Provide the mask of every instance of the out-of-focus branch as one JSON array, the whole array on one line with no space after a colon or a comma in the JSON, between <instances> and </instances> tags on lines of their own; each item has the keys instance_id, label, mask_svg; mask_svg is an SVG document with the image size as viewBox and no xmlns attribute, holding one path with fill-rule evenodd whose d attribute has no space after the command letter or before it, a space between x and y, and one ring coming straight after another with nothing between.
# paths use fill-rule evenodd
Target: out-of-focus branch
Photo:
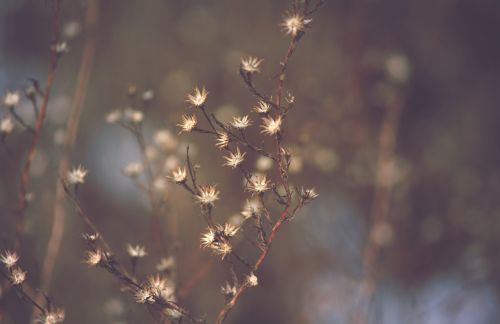
<instances>
[{"instance_id":1,"label":"out-of-focus branch","mask_svg":"<svg viewBox=\"0 0 500 324\"><path fill-rule=\"evenodd\" d=\"M54 0L53 3L52 26L52 43L50 47L50 63L44 90L43 94L43 98L37 118L31 143L28 149L26 160L23 165L20 177L20 183L18 193L18 206L16 211L15 250L20 250L22 242L22 238L24 229L24 215L27 203L26 197L29 180L29 174L32 162L36 151L36 147L40 140L42 127L46 116L48 105L56 70L60 54L57 47L60 41L60 18L61 0Z\"/></svg>"},{"instance_id":2,"label":"out-of-focus branch","mask_svg":"<svg viewBox=\"0 0 500 324\"><path fill-rule=\"evenodd\" d=\"M76 85L71 113L67 122L63 153L59 163L58 176L65 176L69 170L70 157L76 138L78 131L81 113L83 108L87 92L96 50L97 42L97 36L96 29L98 21L98 5L97 0L89 0L87 4L85 19L85 24L86 38ZM64 202L65 194L63 186L61 182L57 180L51 232L48 243L47 249L42 268L40 290L45 291L49 289L56 260L59 254L65 226L65 217ZM39 301L44 297L40 292L35 299ZM35 308L33 314L35 317Z\"/></svg>"},{"instance_id":3,"label":"out-of-focus branch","mask_svg":"<svg viewBox=\"0 0 500 324\"><path fill-rule=\"evenodd\" d=\"M360 295L358 303L358 308L354 317L353 324L359 324L367 323L367 307L363 307L363 301L370 302L376 289L378 260L382 244L376 232L389 221L389 214L390 198L393 185L394 175L395 153L398 129L403 102L402 98L398 97L387 105L378 140L378 155L376 171L375 189L373 201L371 209L371 225L368 234L367 242L363 256L363 263L364 273L360 288Z\"/></svg>"}]
</instances>

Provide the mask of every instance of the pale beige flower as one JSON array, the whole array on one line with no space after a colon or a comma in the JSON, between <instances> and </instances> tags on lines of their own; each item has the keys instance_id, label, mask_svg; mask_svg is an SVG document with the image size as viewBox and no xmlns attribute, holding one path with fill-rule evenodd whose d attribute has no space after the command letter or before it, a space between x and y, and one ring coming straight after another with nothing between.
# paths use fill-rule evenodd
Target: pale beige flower
<instances>
[{"instance_id":1,"label":"pale beige flower","mask_svg":"<svg viewBox=\"0 0 500 324\"><path fill-rule=\"evenodd\" d=\"M161 258L160 263L156 265L156 270L162 272L168 271L173 269L175 265L175 259L171 256L167 258Z\"/></svg>"},{"instance_id":2,"label":"pale beige flower","mask_svg":"<svg viewBox=\"0 0 500 324\"><path fill-rule=\"evenodd\" d=\"M154 138L153 139L155 144L162 149L166 151L170 151L175 150L178 146L178 141L174 133L167 129L160 129L154 134Z\"/></svg>"},{"instance_id":3,"label":"pale beige flower","mask_svg":"<svg viewBox=\"0 0 500 324\"><path fill-rule=\"evenodd\" d=\"M170 177L168 177L176 183L183 183L186 181L187 177L187 172L186 167L176 167L178 168L172 171L172 176Z\"/></svg>"},{"instance_id":4,"label":"pale beige flower","mask_svg":"<svg viewBox=\"0 0 500 324\"><path fill-rule=\"evenodd\" d=\"M19 257L16 252L4 251L0 256L0 261L4 264L7 269L9 269L16 265L17 261L19 261Z\"/></svg>"},{"instance_id":5,"label":"pale beige flower","mask_svg":"<svg viewBox=\"0 0 500 324\"><path fill-rule=\"evenodd\" d=\"M254 108L254 111L260 114L264 115L268 113L270 113L269 112L271 108L270 104L267 103L267 102L260 100L259 100L257 104Z\"/></svg>"},{"instance_id":6,"label":"pale beige flower","mask_svg":"<svg viewBox=\"0 0 500 324\"><path fill-rule=\"evenodd\" d=\"M112 124L119 122L122 118L123 117L123 113L119 110L114 110L107 114L105 119L107 123Z\"/></svg>"},{"instance_id":7,"label":"pale beige flower","mask_svg":"<svg viewBox=\"0 0 500 324\"><path fill-rule=\"evenodd\" d=\"M13 107L17 106L20 102L21 98L20 92L18 91L7 91L7 92L4 97L3 100L4 105L8 107Z\"/></svg>"},{"instance_id":8,"label":"pale beige flower","mask_svg":"<svg viewBox=\"0 0 500 324\"><path fill-rule=\"evenodd\" d=\"M319 195L315 190L314 186L313 188L307 189L301 188L299 194L304 204L308 203L317 198Z\"/></svg>"},{"instance_id":9,"label":"pale beige flower","mask_svg":"<svg viewBox=\"0 0 500 324\"><path fill-rule=\"evenodd\" d=\"M276 117L278 118L266 117L262 118L263 124L261 125L262 131L260 132L266 134L270 135L274 135L280 132L281 128L282 121L281 116Z\"/></svg>"},{"instance_id":10,"label":"pale beige flower","mask_svg":"<svg viewBox=\"0 0 500 324\"><path fill-rule=\"evenodd\" d=\"M222 294L228 298L232 298L237 292L237 290L236 286L232 285L227 282L226 282L225 286L222 286L221 289Z\"/></svg>"},{"instance_id":11,"label":"pale beige flower","mask_svg":"<svg viewBox=\"0 0 500 324\"><path fill-rule=\"evenodd\" d=\"M228 147L230 139L229 140L229 135L225 132L220 132L217 134L216 143L216 147L220 149L223 149Z\"/></svg>"},{"instance_id":12,"label":"pale beige flower","mask_svg":"<svg viewBox=\"0 0 500 324\"><path fill-rule=\"evenodd\" d=\"M220 191L216 190L215 186L207 185L203 186L200 186L200 190L199 195L196 196L200 204L205 205L211 205L213 206L215 201L219 199L219 192Z\"/></svg>"},{"instance_id":13,"label":"pale beige flower","mask_svg":"<svg viewBox=\"0 0 500 324\"><path fill-rule=\"evenodd\" d=\"M244 158L246 154L246 152L241 153L239 147L237 147L235 152L230 152L228 156L223 157L225 161L224 165L233 168L233 169L239 166L244 160Z\"/></svg>"},{"instance_id":14,"label":"pale beige flower","mask_svg":"<svg viewBox=\"0 0 500 324\"><path fill-rule=\"evenodd\" d=\"M13 121L10 117L5 117L7 118L3 118L0 122L0 133L7 134L11 133L14 129L15 125Z\"/></svg>"},{"instance_id":15,"label":"pale beige flower","mask_svg":"<svg viewBox=\"0 0 500 324\"><path fill-rule=\"evenodd\" d=\"M201 90L197 87L194 89L192 94L188 94L187 99L186 101L196 107L202 107L205 102L207 97L209 93L204 87Z\"/></svg>"},{"instance_id":16,"label":"pale beige flower","mask_svg":"<svg viewBox=\"0 0 500 324\"><path fill-rule=\"evenodd\" d=\"M270 182L267 178L266 175L254 175L251 179L248 184L248 189L253 192L259 194L260 194L270 189Z\"/></svg>"},{"instance_id":17,"label":"pale beige flower","mask_svg":"<svg viewBox=\"0 0 500 324\"><path fill-rule=\"evenodd\" d=\"M13 285L20 285L26 280L26 276L27 272L23 271L22 270L22 269L18 267L13 269L12 270L10 274L10 279Z\"/></svg>"},{"instance_id":18,"label":"pale beige flower","mask_svg":"<svg viewBox=\"0 0 500 324\"><path fill-rule=\"evenodd\" d=\"M303 16L298 13L291 13L286 16L281 24L283 31L288 35L292 35L290 36L295 37L300 33L302 33L312 20L313 19L307 19Z\"/></svg>"},{"instance_id":19,"label":"pale beige flower","mask_svg":"<svg viewBox=\"0 0 500 324\"><path fill-rule=\"evenodd\" d=\"M82 165L77 166L79 167L74 168L70 171L68 171L66 178L67 183L70 184L82 184L85 182L85 178L88 172Z\"/></svg>"},{"instance_id":20,"label":"pale beige flower","mask_svg":"<svg viewBox=\"0 0 500 324\"><path fill-rule=\"evenodd\" d=\"M136 245L134 246L130 244L128 244L127 247L127 252L131 258L142 258L146 256L147 254L146 250L144 246Z\"/></svg>"},{"instance_id":21,"label":"pale beige flower","mask_svg":"<svg viewBox=\"0 0 500 324\"><path fill-rule=\"evenodd\" d=\"M104 256L102 251L98 249L97 250L87 251L86 254L84 261L84 263L85 263L90 266L97 266L102 261L103 257Z\"/></svg>"},{"instance_id":22,"label":"pale beige flower","mask_svg":"<svg viewBox=\"0 0 500 324\"><path fill-rule=\"evenodd\" d=\"M247 115L240 117L233 117L233 120L231 124L234 128L240 129L244 129L251 125L251 121Z\"/></svg>"},{"instance_id":23,"label":"pale beige flower","mask_svg":"<svg viewBox=\"0 0 500 324\"><path fill-rule=\"evenodd\" d=\"M141 123L142 122L144 118L144 114L143 112L139 110L135 110L131 108L127 108L124 113L125 119L132 123L137 124Z\"/></svg>"},{"instance_id":24,"label":"pale beige flower","mask_svg":"<svg viewBox=\"0 0 500 324\"><path fill-rule=\"evenodd\" d=\"M253 273L251 273L246 279L248 285L252 287L258 285L258 280L257 276Z\"/></svg>"},{"instance_id":25,"label":"pale beige flower","mask_svg":"<svg viewBox=\"0 0 500 324\"><path fill-rule=\"evenodd\" d=\"M224 226L220 225L217 226L217 228L218 232L225 236L225 237L230 238L235 236L239 230L239 227L236 226L229 223L225 223Z\"/></svg>"},{"instance_id":26,"label":"pale beige flower","mask_svg":"<svg viewBox=\"0 0 500 324\"><path fill-rule=\"evenodd\" d=\"M47 324L55 324L63 322L65 318L65 314L64 310L58 309L51 311L43 315L39 318L37 320L38 323Z\"/></svg>"},{"instance_id":27,"label":"pale beige flower","mask_svg":"<svg viewBox=\"0 0 500 324\"><path fill-rule=\"evenodd\" d=\"M198 122L196 116L194 115L183 115L181 118L181 122L178 124L176 125L182 130L179 132L191 132L196 126Z\"/></svg>"},{"instance_id":28,"label":"pale beige flower","mask_svg":"<svg viewBox=\"0 0 500 324\"><path fill-rule=\"evenodd\" d=\"M133 178L138 176L142 173L143 169L142 163L140 162L133 162L128 164L127 164L123 171L123 172L125 176Z\"/></svg>"},{"instance_id":29,"label":"pale beige flower","mask_svg":"<svg viewBox=\"0 0 500 324\"><path fill-rule=\"evenodd\" d=\"M207 232L203 234L200 240L201 240L201 246L204 247L209 247L216 242L216 232L211 228L209 228Z\"/></svg>"},{"instance_id":30,"label":"pale beige flower","mask_svg":"<svg viewBox=\"0 0 500 324\"><path fill-rule=\"evenodd\" d=\"M258 58L250 56L250 57L241 59L241 70L242 70L248 73L253 73L260 72L260 68L259 67L261 63L264 60L260 59L260 61Z\"/></svg>"}]
</instances>

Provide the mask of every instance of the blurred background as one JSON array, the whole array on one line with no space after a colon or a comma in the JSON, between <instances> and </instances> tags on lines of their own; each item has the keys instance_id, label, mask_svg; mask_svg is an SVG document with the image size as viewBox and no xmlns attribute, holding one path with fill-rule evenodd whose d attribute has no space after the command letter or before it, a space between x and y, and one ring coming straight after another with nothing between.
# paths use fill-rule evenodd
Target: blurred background
<instances>
[{"instance_id":1,"label":"blurred background","mask_svg":"<svg viewBox=\"0 0 500 324\"><path fill-rule=\"evenodd\" d=\"M459 323L500 323L499 305L500 175L498 92L500 84L500 43L495 36L500 27L500 2L493 0L467 1L329 0L316 14L291 61L286 85L297 101L285 125L286 142L293 154L291 177L293 184L315 187L321 196L283 228L258 276L260 285L246 292L226 323ZM239 77L240 58L250 55L265 59L255 82L269 93L289 42L279 25L291 1L171 0L109 0L96 3L97 24L90 29L85 21L90 0L62 1L62 35L70 50L60 60L41 140L30 174L30 203L26 212L26 230L20 264L27 270L30 285L38 288L51 229L58 172L67 120L74 102L78 76L89 38L96 41L78 134L69 165L83 164L89 171L86 183L78 190L82 206L109 241L118 257L126 260L126 244L144 244L150 253L138 266L139 278L155 272L160 259L151 238L148 200L121 171L128 163L141 161L138 146L130 132L105 122L106 113L130 106L127 91L134 84L139 102L144 92L154 95L145 108L144 132L158 177L154 189L167 200L161 226L176 233L175 246L168 247L177 256L179 303L211 323L225 301L219 289L230 276L225 264L199 247L199 237L206 227L191 196L163 178L183 160L188 142L202 182L217 183L222 196L215 209L217 222L238 222L248 194L243 192L241 175L222 166L221 152L214 148L213 139L199 134L177 135L176 125L187 108L185 97L195 86L205 86L210 92L206 107L223 120L249 113L256 102ZM145 308L120 291L117 282L106 272L82 264L85 248L80 234L88 230L67 203L61 250L55 263L52 281L47 290L55 304L66 309L66 323L153 323ZM0 5L0 94L29 87L31 78L46 82L51 25L51 2L47 0L1 0ZM20 169L32 136L18 124L0 145L0 221L1 249L12 248ZM32 309L11 290L0 295L1 323L28 323ZM270 162L249 153L245 166L265 173L270 167ZM35 123L30 102L23 97L16 111L30 124ZM241 244L240 252L253 262L257 254L252 246ZM256 142L261 140L257 125L249 134ZM9 113L2 108L0 119Z\"/></svg>"}]
</instances>

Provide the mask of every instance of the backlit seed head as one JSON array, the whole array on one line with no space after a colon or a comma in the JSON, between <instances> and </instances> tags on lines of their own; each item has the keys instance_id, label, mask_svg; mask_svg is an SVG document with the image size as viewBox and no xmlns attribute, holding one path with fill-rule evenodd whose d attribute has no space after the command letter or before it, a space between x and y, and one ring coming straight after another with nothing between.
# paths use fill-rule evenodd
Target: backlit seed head
<instances>
[{"instance_id":1,"label":"backlit seed head","mask_svg":"<svg viewBox=\"0 0 500 324\"><path fill-rule=\"evenodd\" d=\"M127 247L127 251L128 255L132 258L142 258L147 255L147 254L146 250L144 246L136 245L134 246L130 244L128 244Z\"/></svg>"},{"instance_id":2,"label":"backlit seed head","mask_svg":"<svg viewBox=\"0 0 500 324\"><path fill-rule=\"evenodd\" d=\"M130 108L126 108L128 109L125 109L124 116L126 120L132 123L137 124L141 123L142 122L144 118L144 114L143 112L139 110L135 110Z\"/></svg>"},{"instance_id":3,"label":"backlit seed head","mask_svg":"<svg viewBox=\"0 0 500 324\"><path fill-rule=\"evenodd\" d=\"M200 186L199 193L196 197L201 205L209 205L213 206L215 201L219 199L219 192L220 191L216 190L215 186L207 185L203 186Z\"/></svg>"},{"instance_id":4,"label":"backlit seed head","mask_svg":"<svg viewBox=\"0 0 500 324\"><path fill-rule=\"evenodd\" d=\"M188 94L187 99L186 101L190 103L192 105L196 107L202 107L205 102L209 92L203 87L201 90L197 87L194 89L192 94Z\"/></svg>"},{"instance_id":5,"label":"backlit seed head","mask_svg":"<svg viewBox=\"0 0 500 324\"><path fill-rule=\"evenodd\" d=\"M236 286L230 285L227 281L225 285L221 287L221 291L223 295L227 298L231 298L235 295L237 291Z\"/></svg>"},{"instance_id":6,"label":"backlit seed head","mask_svg":"<svg viewBox=\"0 0 500 324\"><path fill-rule=\"evenodd\" d=\"M258 113L259 114L265 115L265 114L269 113L269 112L271 108L270 104L267 103L261 100L259 100L257 104L254 108L254 111Z\"/></svg>"},{"instance_id":7,"label":"backlit seed head","mask_svg":"<svg viewBox=\"0 0 500 324\"><path fill-rule=\"evenodd\" d=\"M66 178L67 183L71 185L78 184L82 184L85 182L85 178L88 172L82 165L77 166L79 167L74 168L70 171L68 171Z\"/></svg>"},{"instance_id":8,"label":"backlit seed head","mask_svg":"<svg viewBox=\"0 0 500 324\"><path fill-rule=\"evenodd\" d=\"M105 119L107 123L112 124L119 122L122 118L123 117L123 113L119 110L114 110L107 114Z\"/></svg>"},{"instance_id":9,"label":"backlit seed head","mask_svg":"<svg viewBox=\"0 0 500 324\"><path fill-rule=\"evenodd\" d=\"M317 198L319 195L320 194L316 193L315 188L306 189L302 188L301 187L299 194L304 204L308 203Z\"/></svg>"},{"instance_id":10,"label":"backlit seed head","mask_svg":"<svg viewBox=\"0 0 500 324\"><path fill-rule=\"evenodd\" d=\"M223 149L228 147L230 139L229 140L229 135L225 132L221 132L217 134L216 143L216 147L220 149Z\"/></svg>"},{"instance_id":11,"label":"backlit seed head","mask_svg":"<svg viewBox=\"0 0 500 324\"><path fill-rule=\"evenodd\" d=\"M163 272L168 271L173 269L175 265L175 259L171 256L167 258L161 258L160 263L156 265L156 270L160 272Z\"/></svg>"},{"instance_id":12,"label":"backlit seed head","mask_svg":"<svg viewBox=\"0 0 500 324\"><path fill-rule=\"evenodd\" d=\"M39 318L37 320L38 323L47 324L55 324L63 322L65 318L65 314L64 310L58 309L51 311L43 315Z\"/></svg>"},{"instance_id":13,"label":"backlit seed head","mask_svg":"<svg viewBox=\"0 0 500 324\"><path fill-rule=\"evenodd\" d=\"M255 73L260 72L260 65L263 60L261 59L259 60L258 58L250 56L250 57L241 59L241 70L242 70L248 73Z\"/></svg>"},{"instance_id":14,"label":"backlit seed head","mask_svg":"<svg viewBox=\"0 0 500 324\"><path fill-rule=\"evenodd\" d=\"M134 178L138 176L142 173L143 169L142 163L138 162L131 162L133 163L129 163L124 169L123 172L125 176L129 177Z\"/></svg>"},{"instance_id":15,"label":"backlit seed head","mask_svg":"<svg viewBox=\"0 0 500 324\"><path fill-rule=\"evenodd\" d=\"M262 130L261 133L267 134L272 136L280 132L281 128L282 121L281 116L276 117L278 118L266 117L262 118L263 123L261 126Z\"/></svg>"},{"instance_id":16,"label":"backlit seed head","mask_svg":"<svg viewBox=\"0 0 500 324\"><path fill-rule=\"evenodd\" d=\"M248 189L253 192L259 194L263 193L268 190L270 189L270 181L268 180L267 179L266 175L254 175L251 179L248 184Z\"/></svg>"},{"instance_id":17,"label":"backlit seed head","mask_svg":"<svg viewBox=\"0 0 500 324\"><path fill-rule=\"evenodd\" d=\"M304 31L307 26L309 25L312 20L313 19L307 19L298 13L289 13L284 19L281 25L285 34L290 35L293 37L295 37Z\"/></svg>"},{"instance_id":18,"label":"backlit seed head","mask_svg":"<svg viewBox=\"0 0 500 324\"><path fill-rule=\"evenodd\" d=\"M86 254L84 261L86 264L92 267L93 266L97 266L101 262L103 257L103 253L101 250L97 249L98 250L87 251Z\"/></svg>"},{"instance_id":19,"label":"backlit seed head","mask_svg":"<svg viewBox=\"0 0 500 324\"><path fill-rule=\"evenodd\" d=\"M225 161L224 165L233 168L233 169L239 166L244 160L244 158L246 154L246 152L241 153L239 147L237 147L235 152L230 152L228 156L223 157Z\"/></svg>"},{"instance_id":20,"label":"backlit seed head","mask_svg":"<svg viewBox=\"0 0 500 324\"><path fill-rule=\"evenodd\" d=\"M7 134L11 133L14 129L15 126L14 123L10 117L5 117L7 118L3 118L0 122L0 133Z\"/></svg>"},{"instance_id":21,"label":"backlit seed head","mask_svg":"<svg viewBox=\"0 0 500 324\"><path fill-rule=\"evenodd\" d=\"M8 251L4 251L0 256L0 261L4 264L6 268L12 268L17 263L19 259L18 255L14 252L11 252L7 250Z\"/></svg>"},{"instance_id":22,"label":"backlit seed head","mask_svg":"<svg viewBox=\"0 0 500 324\"><path fill-rule=\"evenodd\" d=\"M258 285L258 280L257 275L256 277L254 273L252 273L248 276L247 277L247 284L252 287Z\"/></svg>"},{"instance_id":23,"label":"backlit seed head","mask_svg":"<svg viewBox=\"0 0 500 324\"><path fill-rule=\"evenodd\" d=\"M99 239L99 235L98 233L88 234L90 233L86 233L81 235L83 236L83 237L86 241L91 242L95 242Z\"/></svg>"},{"instance_id":24,"label":"backlit seed head","mask_svg":"<svg viewBox=\"0 0 500 324\"><path fill-rule=\"evenodd\" d=\"M10 274L10 279L13 285L20 285L26 280L26 276L27 272L23 271L22 270L22 269L18 267L13 269L12 270Z\"/></svg>"},{"instance_id":25,"label":"backlit seed head","mask_svg":"<svg viewBox=\"0 0 500 324\"><path fill-rule=\"evenodd\" d=\"M7 91L3 99L3 104L8 107L13 107L17 106L20 102L21 98L20 92L18 91Z\"/></svg>"},{"instance_id":26,"label":"backlit seed head","mask_svg":"<svg viewBox=\"0 0 500 324\"><path fill-rule=\"evenodd\" d=\"M233 120L231 124L234 128L240 129L244 129L251 125L251 122L248 116L249 115L246 115L242 117L233 117Z\"/></svg>"},{"instance_id":27,"label":"backlit seed head","mask_svg":"<svg viewBox=\"0 0 500 324\"><path fill-rule=\"evenodd\" d=\"M172 172L172 176L170 177L169 178L176 183L180 184L185 182L187 178L187 171L185 167L176 167L178 168L173 171Z\"/></svg>"},{"instance_id":28,"label":"backlit seed head","mask_svg":"<svg viewBox=\"0 0 500 324\"><path fill-rule=\"evenodd\" d=\"M194 129L198 122L196 116L194 115L183 115L181 118L181 122L178 124L176 125L182 130L179 132L190 132Z\"/></svg>"}]
</instances>

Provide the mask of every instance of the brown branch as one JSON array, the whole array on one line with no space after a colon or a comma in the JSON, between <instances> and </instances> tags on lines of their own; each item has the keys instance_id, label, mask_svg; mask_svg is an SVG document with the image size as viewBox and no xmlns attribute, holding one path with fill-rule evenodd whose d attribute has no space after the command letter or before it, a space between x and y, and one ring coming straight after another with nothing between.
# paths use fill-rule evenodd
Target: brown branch
<instances>
[{"instance_id":1,"label":"brown branch","mask_svg":"<svg viewBox=\"0 0 500 324\"><path fill-rule=\"evenodd\" d=\"M19 203L18 201L15 236L15 250L21 250L22 239L24 228L24 215L27 203L26 197L29 180L29 173L33 159L35 155L36 147L40 140L42 127L46 116L48 105L53 83L56 69L60 54L58 53L55 45L59 43L60 25L60 14L61 0L54 0L53 3L52 28L52 45L50 48L50 63L44 91L42 103L35 124L34 133L21 174L18 195Z\"/></svg>"},{"instance_id":2,"label":"brown branch","mask_svg":"<svg viewBox=\"0 0 500 324\"><path fill-rule=\"evenodd\" d=\"M98 21L98 5L97 0L89 0L87 6L85 18L85 27L87 35L80 65L71 113L67 122L63 153L59 163L58 176L65 176L69 170L69 165L70 155L74 145L79 126L80 118L87 92L96 50L97 42L97 37L96 29ZM62 183L58 180L56 183L56 193L53 212L52 227L42 268L40 288L42 292L49 289L52 278L55 262L59 254L65 226L65 212L63 204L64 203L65 193ZM42 300L43 296L40 292L36 297L37 302ZM32 318L36 315L33 311Z\"/></svg>"}]
</instances>

